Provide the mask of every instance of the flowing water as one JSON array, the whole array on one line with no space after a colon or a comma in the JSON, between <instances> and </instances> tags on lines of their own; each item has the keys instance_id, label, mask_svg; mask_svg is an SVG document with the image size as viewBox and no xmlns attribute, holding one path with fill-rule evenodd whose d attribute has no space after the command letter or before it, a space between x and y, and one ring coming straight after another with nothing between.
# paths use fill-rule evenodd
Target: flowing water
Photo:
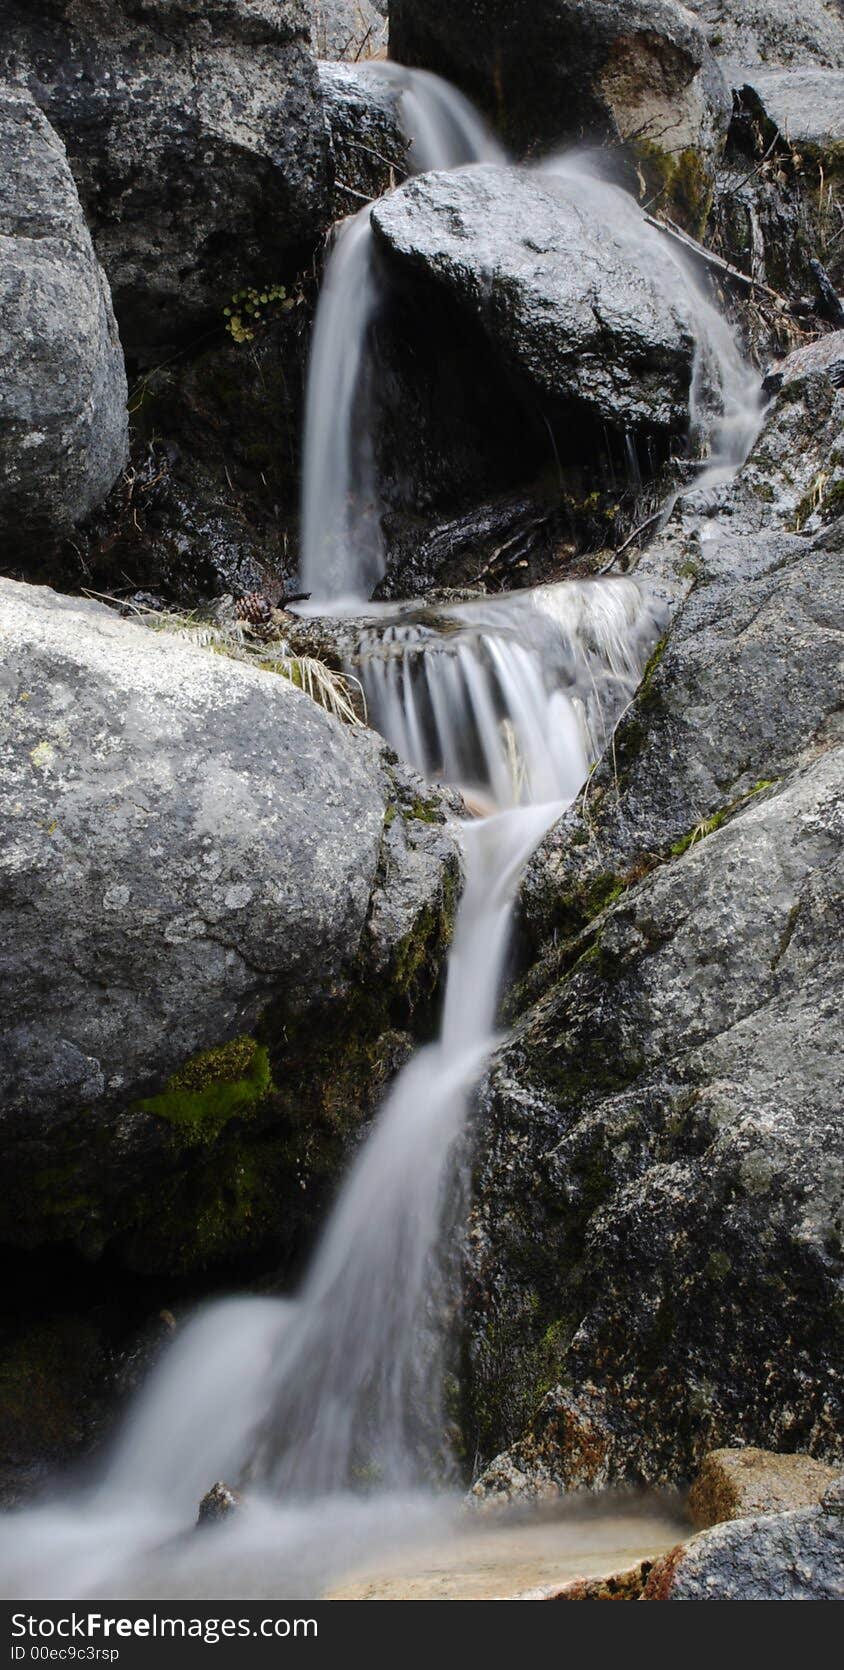
<instances>
[{"instance_id":1,"label":"flowing water","mask_svg":"<svg viewBox=\"0 0 844 1670\"><path fill-rule=\"evenodd\" d=\"M466 1124L474 1088L496 1042L495 1020L516 890L527 858L579 789L633 693L665 619L665 606L644 581L609 579L563 583L516 595L439 608L410 604L376 610L361 627L353 661L375 724L426 778L458 785L481 816L460 825L466 880L449 960L440 1036L401 1071L347 1177L300 1292L291 1299L235 1299L209 1306L184 1328L138 1397L109 1453L84 1485L68 1483L40 1505L6 1517L0 1528L0 1584L14 1598L148 1597L305 1598L342 1583L352 1568L393 1558L397 1544L427 1550L460 1545L460 1502L449 1449L445 1388L458 1296L454 1253L465 1208ZM376 301L365 216L345 227L332 258L314 348L308 420L306 504L310 561L324 560L326 585L368 584L377 567L376 516L359 521L371 462L365 422L353 445L352 421L366 368L365 338ZM399 74L418 167L475 156L489 141L464 102L438 82ZM246 1483L247 1505L217 1528L193 1530L199 1498L220 1477ZM677 1539L670 1515L643 1538L650 1551ZM626 1521L617 1536L626 1548L635 1534Z\"/></svg>"},{"instance_id":2,"label":"flowing water","mask_svg":"<svg viewBox=\"0 0 844 1670\"><path fill-rule=\"evenodd\" d=\"M208 1308L179 1337L139 1399L99 1477L87 1488L8 1519L0 1535L0 1568L6 1593L23 1597L99 1594L287 1596L320 1593L365 1556L376 1562L402 1542L443 1546L458 1532L458 1502L449 1457L443 1391L456 1294L451 1250L464 1206L465 1123L473 1089L495 1043L495 1014L516 887L530 852L577 792L596 753L634 690L664 618L663 606L644 584L622 579L566 584L439 612L433 625L424 610L403 612L383 630L364 629L355 660L385 730L428 775L465 784L490 814L462 826L466 880L449 961L441 1035L402 1070L346 1181L300 1294L293 1300L235 1300ZM237 1478L249 1479L250 1507L217 1531L190 1532L199 1499L216 1477Z\"/></svg>"},{"instance_id":3,"label":"flowing water","mask_svg":"<svg viewBox=\"0 0 844 1670\"><path fill-rule=\"evenodd\" d=\"M302 586L314 602L347 602L369 597L385 571L375 464L372 416L372 366L369 343L382 292L370 220L371 210L367 207L340 225L327 263L313 332L306 399L302 513ZM387 63L371 63L368 72L397 90L400 116L409 146L407 167L414 173L503 159L503 153L469 102L439 77Z\"/></svg>"}]
</instances>

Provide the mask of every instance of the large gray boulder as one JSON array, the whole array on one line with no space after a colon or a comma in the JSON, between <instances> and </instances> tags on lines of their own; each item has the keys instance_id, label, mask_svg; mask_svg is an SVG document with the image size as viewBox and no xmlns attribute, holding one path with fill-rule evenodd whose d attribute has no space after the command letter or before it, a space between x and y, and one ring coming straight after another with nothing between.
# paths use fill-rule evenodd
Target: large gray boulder
<instances>
[{"instance_id":1,"label":"large gray boulder","mask_svg":"<svg viewBox=\"0 0 844 1670\"><path fill-rule=\"evenodd\" d=\"M480 328L496 355L541 400L568 401L595 422L632 430L682 432L687 426L696 330L692 286L659 233L648 228L634 202L618 189L575 169L554 175L485 165L462 173L424 175L410 181L375 207L371 218L379 246L399 278L428 281L432 298L455 304L470 325Z\"/></svg>"},{"instance_id":2,"label":"large gray boulder","mask_svg":"<svg viewBox=\"0 0 844 1670\"><path fill-rule=\"evenodd\" d=\"M686 9L672 0L515 0L476 0L456 6L449 0L392 0L390 15L390 53L402 63L429 69L448 77L476 100L518 150L545 148L579 137L631 141L662 191L675 198L675 208L693 221L705 215L714 162L724 142L730 113L729 91L699 26Z\"/></svg>"},{"instance_id":3,"label":"large gray boulder","mask_svg":"<svg viewBox=\"0 0 844 1670\"><path fill-rule=\"evenodd\" d=\"M820 1506L746 1519L707 1531L679 1547L652 1567L641 1600L724 1600L803 1601L844 1599L844 1490L841 1482L831 1487Z\"/></svg>"},{"instance_id":4,"label":"large gray boulder","mask_svg":"<svg viewBox=\"0 0 844 1670\"><path fill-rule=\"evenodd\" d=\"M107 1242L137 1268L191 1269L267 1243L288 1252L413 1031L425 1027L450 922L457 863L439 801L402 770L374 736L345 729L285 679L121 619L104 607L0 581L3 657L0 768L5 809L0 857L2 929L2 1141L6 1180L0 1241L26 1247L68 1240L96 1254Z\"/></svg>"},{"instance_id":5,"label":"large gray boulder","mask_svg":"<svg viewBox=\"0 0 844 1670\"><path fill-rule=\"evenodd\" d=\"M27 86L64 141L100 258L110 281L126 354L147 365L173 343L221 321L223 308L241 284L265 285L285 277L291 262L319 236L328 218L328 153L316 75L309 48L309 17L302 0L142 0L0 0L0 73Z\"/></svg>"},{"instance_id":6,"label":"large gray boulder","mask_svg":"<svg viewBox=\"0 0 844 1670\"><path fill-rule=\"evenodd\" d=\"M96 259L62 143L28 95L0 84L0 536L9 562L26 546L66 533L105 498L127 456L126 376L108 285Z\"/></svg>"},{"instance_id":7,"label":"large gray boulder","mask_svg":"<svg viewBox=\"0 0 844 1670\"><path fill-rule=\"evenodd\" d=\"M802 162L820 161L831 167L844 156L844 69L826 69L809 66L792 69L753 69L736 77L745 104L757 101L768 122L776 129L783 142L794 147L800 153Z\"/></svg>"},{"instance_id":8,"label":"large gray boulder","mask_svg":"<svg viewBox=\"0 0 844 1670\"><path fill-rule=\"evenodd\" d=\"M686 0L687 9L697 17L705 30L712 50L719 58L728 61L727 75L733 80L739 70L758 65L765 68L806 66L813 64L830 68L844 68L844 20L839 0L805 0L797 7L789 0Z\"/></svg>"},{"instance_id":9,"label":"large gray boulder","mask_svg":"<svg viewBox=\"0 0 844 1670\"><path fill-rule=\"evenodd\" d=\"M516 1033L492 1071L481 1105L476 1203L468 1248L470 1398L478 1447L485 1458L505 1448L478 1483L480 1495L508 1495L631 1480L674 1483L690 1476L710 1447L747 1444L840 1460L842 1430L841 1210L844 1145L837 1053L844 761L840 717L843 520L823 495L830 460L811 446L816 428L835 452L839 391L825 375L820 354L783 388L746 468L731 487L693 495L639 570L672 574L691 588L603 765L532 864L523 896L523 930L539 962L510 998ZM776 496L770 486L775 469L798 476Z\"/></svg>"}]
</instances>

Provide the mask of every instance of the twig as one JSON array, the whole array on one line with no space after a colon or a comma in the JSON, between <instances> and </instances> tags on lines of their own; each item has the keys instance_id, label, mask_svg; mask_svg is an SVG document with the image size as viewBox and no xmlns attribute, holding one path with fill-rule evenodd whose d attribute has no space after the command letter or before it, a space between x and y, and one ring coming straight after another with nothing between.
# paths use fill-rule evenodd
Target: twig
<instances>
[{"instance_id":1,"label":"twig","mask_svg":"<svg viewBox=\"0 0 844 1670\"><path fill-rule=\"evenodd\" d=\"M685 248L723 276L727 277L747 288L760 291L772 298L781 308L785 306L784 298L769 286L755 278L742 272L721 257L708 250L689 235L669 222L662 221L646 213L645 218L647 223Z\"/></svg>"},{"instance_id":2,"label":"twig","mask_svg":"<svg viewBox=\"0 0 844 1670\"><path fill-rule=\"evenodd\" d=\"M773 151L780 137L779 132L777 131L762 157L752 170L748 173L733 187L721 194L721 202L725 201L734 196L759 173Z\"/></svg>"},{"instance_id":3,"label":"twig","mask_svg":"<svg viewBox=\"0 0 844 1670\"><path fill-rule=\"evenodd\" d=\"M663 511L661 506L656 512L634 530L616 550L609 563L598 571L599 576L606 574L614 567L618 559L624 552L639 536L661 518Z\"/></svg>"},{"instance_id":4,"label":"twig","mask_svg":"<svg viewBox=\"0 0 844 1670\"><path fill-rule=\"evenodd\" d=\"M365 204L370 204L374 202L374 199L358 191L339 179L335 179L335 187Z\"/></svg>"}]
</instances>

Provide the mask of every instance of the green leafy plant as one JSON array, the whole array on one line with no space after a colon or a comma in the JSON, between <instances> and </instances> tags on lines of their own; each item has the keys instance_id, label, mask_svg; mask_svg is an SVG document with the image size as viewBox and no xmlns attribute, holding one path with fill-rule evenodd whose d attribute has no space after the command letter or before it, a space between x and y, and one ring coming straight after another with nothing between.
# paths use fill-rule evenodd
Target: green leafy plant
<instances>
[{"instance_id":1,"label":"green leafy plant","mask_svg":"<svg viewBox=\"0 0 844 1670\"><path fill-rule=\"evenodd\" d=\"M227 321L226 329L236 344L245 344L253 341L259 328L293 309L295 301L287 295L285 287L279 283L261 289L250 287L239 290L233 294L230 305L222 310Z\"/></svg>"}]
</instances>

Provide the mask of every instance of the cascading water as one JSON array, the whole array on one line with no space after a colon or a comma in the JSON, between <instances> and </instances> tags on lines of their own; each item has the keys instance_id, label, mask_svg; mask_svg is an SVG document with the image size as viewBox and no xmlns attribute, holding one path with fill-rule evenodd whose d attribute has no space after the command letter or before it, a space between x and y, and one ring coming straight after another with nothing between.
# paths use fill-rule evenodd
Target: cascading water
<instances>
[{"instance_id":1,"label":"cascading water","mask_svg":"<svg viewBox=\"0 0 844 1670\"><path fill-rule=\"evenodd\" d=\"M340 225L326 268L313 334L306 401L303 477L301 578L312 603L345 602L369 597L385 571L371 422L369 336L378 310L380 293L369 207ZM500 159L504 155L469 102L445 82L427 72L406 70L389 62L368 64L368 72L397 89L399 109L408 145L408 168L414 173Z\"/></svg>"},{"instance_id":2,"label":"cascading water","mask_svg":"<svg viewBox=\"0 0 844 1670\"><path fill-rule=\"evenodd\" d=\"M319 1593L367 1547L376 1555L396 1541L453 1526L457 1497L441 1488L448 1474L443 1393L448 1321L456 1298L449 1280L461 1199L461 1154L470 1095L494 1044L495 1013L515 895L523 866L548 827L571 802L633 693L664 622L664 606L644 582L611 579L566 583L508 597L438 608L410 605L383 610L361 629L354 665L378 727L422 774L459 786L484 817L462 826L466 880L450 957L441 1036L403 1069L345 1183L301 1292L293 1300L235 1300L209 1307L188 1326L149 1380L97 1479L7 1519L0 1527L2 1591L18 1599L117 1596L301 1597ZM366 381L366 335L377 301L367 212L346 225L334 250L314 343L308 413L305 507L306 584L319 595L367 590L381 560L371 474L371 430L359 408ZM492 144L464 100L436 80L383 67L400 82L415 166L446 166L487 155ZM191 1534L198 1498L218 1476L249 1480L245 1507L217 1529Z\"/></svg>"},{"instance_id":3,"label":"cascading water","mask_svg":"<svg viewBox=\"0 0 844 1670\"><path fill-rule=\"evenodd\" d=\"M386 731L428 775L464 784L485 803L489 816L463 826L466 878L449 964L441 1036L403 1069L347 1179L301 1293L294 1301L235 1300L208 1310L186 1330L143 1393L100 1480L85 1494L13 1517L0 1532L0 1567L7 1592L20 1597L107 1594L314 1594L366 1546L374 1553L394 1536L450 1523L456 1498L441 1494L448 1473L443 1398L447 1321L456 1299L447 1281L461 1198L459 1157L471 1092L494 1044L495 1011L516 889L527 857L582 784L592 758L634 690L665 615L659 598L638 582L622 579L568 584L438 612L437 628L402 611L386 632L364 630L355 662ZM220 1532L184 1539L202 1492L220 1473L233 1478L247 1462L252 1505Z\"/></svg>"},{"instance_id":4,"label":"cascading water","mask_svg":"<svg viewBox=\"0 0 844 1670\"><path fill-rule=\"evenodd\" d=\"M385 564L374 443L370 334L381 300L381 281L375 255L369 207L340 226L327 267L314 329L306 402L301 577L313 609L330 605L335 611L368 600L383 575ZM694 334L695 352L690 397L690 432L694 443L709 456L694 486L713 487L728 479L745 460L757 432L762 411L758 376L743 358L730 328L701 286L687 252L650 222L630 194L604 176L593 152L577 150L549 157L536 166L546 183L603 218L609 231L622 230L629 245L640 246L643 264L674 265L677 289ZM508 159L466 100L436 76L384 64L369 68L401 89L403 125L410 141L409 171L449 170L477 163L505 164ZM641 485L634 437L625 433L630 482ZM666 502L666 518L676 500Z\"/></svg>"}]
</instances>

